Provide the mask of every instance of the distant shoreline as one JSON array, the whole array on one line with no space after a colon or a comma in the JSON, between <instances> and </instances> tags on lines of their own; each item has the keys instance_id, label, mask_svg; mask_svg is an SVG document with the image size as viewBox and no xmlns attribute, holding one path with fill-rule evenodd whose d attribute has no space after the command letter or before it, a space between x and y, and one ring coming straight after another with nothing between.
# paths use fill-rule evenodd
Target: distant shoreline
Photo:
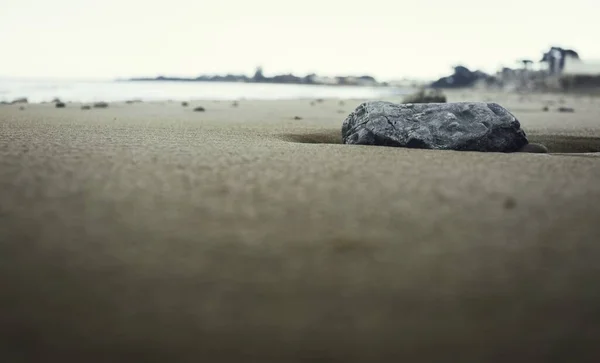
<instances>
[{"instance_id":1,"label":"distant shoreline","mask_svg":"<svg viewBox=\"0 0 600 363\"><path fill-rule=\"evenodd\" d=\"M380 87L397 88L397 86L386 84L361 85L359 84L339 84L317 83L300 83L278 82L247 81L215 80L203 80L183 78L170 78L166 79L148 78L133 78L131 79L119 79L115 82L171 82L194 83L232 83L255 84L270 84L283 85L306 86L318 86L341 87Z\"/></svg>"},{"instance_id":2,"label":"distant shoreline","mask_svg":"<svg viewBox=\"0 0 600 363\"><path fill-rule=\"evenodd\" d=\"M266 77L261 75L252 77L248 77L244 75L230 75L223 76L200 76L195 78L179 77L167 77L163 76L153 77L140 77L117 80L118 81L138 82L157 81L161 82L165 81L178 82L215 82L238 83L275 84L310 85L335 86L386 87L391 85L387 82L379 82L370 76L363 76L357 77L351 76L321 77L314 75L308 75L304 77L295 76L291 74L283 75L277 75L273 77Z\"/></svg>"}]
</instances>

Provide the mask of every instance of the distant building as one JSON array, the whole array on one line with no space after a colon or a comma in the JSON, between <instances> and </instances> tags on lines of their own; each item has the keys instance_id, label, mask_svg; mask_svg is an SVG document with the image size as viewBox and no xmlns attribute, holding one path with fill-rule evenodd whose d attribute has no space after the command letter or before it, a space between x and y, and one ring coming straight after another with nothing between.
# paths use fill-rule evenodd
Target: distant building
<instances>
[{"instance_id":1,"label":"distant building","mask_svg":"<svg viewBox=\"0 0 600 363\"><path fill-rule=\"evenodd\" d=\"M575 60L579 60L579 54L573 50L569 49L564 49L560 47L551 47L549 51L544 54L540 62L547 64L548 73L551 75L558 75L562 73L565 67L565 63Z\"/></svg>"}]
</instances>

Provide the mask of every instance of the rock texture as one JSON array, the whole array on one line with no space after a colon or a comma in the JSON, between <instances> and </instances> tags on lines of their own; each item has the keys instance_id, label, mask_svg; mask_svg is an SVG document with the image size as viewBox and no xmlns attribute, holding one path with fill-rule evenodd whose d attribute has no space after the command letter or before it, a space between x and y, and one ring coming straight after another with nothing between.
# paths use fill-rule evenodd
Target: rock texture
<instances>
[{"instance_id":1,"label":"rock texture","mask_svg":"<svg viewBox=\"0 0 600 363\"><path fill-rule=\"evenodd\" d=\"M347 117L342 126L342 135L343 143L348 144L374 145L431 149L498 152L513 152L521 150L529 142L518 121L509 111L495 103L466 102L462 103L398 104L387 102L377 101L363 103Z\"/></svg>"}]
</instances>

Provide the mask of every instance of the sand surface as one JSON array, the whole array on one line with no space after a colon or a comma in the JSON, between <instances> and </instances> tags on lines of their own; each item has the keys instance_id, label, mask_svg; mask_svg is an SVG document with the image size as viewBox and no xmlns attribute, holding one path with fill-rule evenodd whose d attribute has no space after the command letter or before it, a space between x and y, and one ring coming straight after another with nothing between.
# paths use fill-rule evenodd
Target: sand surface
<instances>
[{"instance_id":1,"label":"sand surface","mask_svg":"<svg viewBox=\"0 0 600 363\"><path fill-rule=\"evenodd\" d=\"M455 92L449 100L494 100L517 115L531 140L546 143L551 154L504 154L438 151L341 145L339 132L343 118L359 104L360 100L326 100L311 107L310 101L241 101L236 109L228 102L196 101L186 108L177 103L111 104L110 108L82 111L77 103L58 110L52 104L0 106L0 350L5 362L363 362L596 362L600 356L600 169L600 135L600 99L582 97L497 95ZM576 113L556 113L561 101ZM207 109L203 114L191 110L200 104ZM546 101L553 101L549 112L541 111Z\"/></svg>"}]
</instances>

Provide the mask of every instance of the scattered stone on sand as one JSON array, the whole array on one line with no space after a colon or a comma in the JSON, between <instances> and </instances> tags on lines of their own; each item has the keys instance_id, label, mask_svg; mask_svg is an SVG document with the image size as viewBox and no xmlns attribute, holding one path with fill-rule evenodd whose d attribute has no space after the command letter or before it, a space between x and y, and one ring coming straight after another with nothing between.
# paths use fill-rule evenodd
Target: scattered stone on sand
<instances>
[{"instance_id":1,"label":"scattered stone on sand","mask_svg":"<svg viewBox=\"0 0 600 363\"><path fill-rule=\"evenodd\" d=\"M66 106L66 104L62 102L56 102L55 105L56 108L65 108Z\"/></svg>"},{"instance_id":2,"label":"scattered stone on sand","mask_svg":"<svg viewBox=\"0 0 600 363\"><path fill-rule=\"evenodd\" d=\"M310 104L311 106L315 106L316 104L316 102L315 101L311 101Z\"/></svg>"},{"instance_id":3,"label":"scattered stone on sand","mask_svg":"<svg viewBox=\"0 0 600 363\"><path fill-rule=\"evenodd\" d=\"M91 106L87 105L84 105L80 107L82 108L80 109L85 110L91 110Z\"/></svg>"},{"instance_id":4,"label":"scattered stone on sand","mask_svg":"<svg viewBox=\"0 0 600 363\"><path fill-rule=\"evenodd\" d=\"M195 110L192 111L199 112L204 112L205 110L205 108L200 106L193 109Z\"/></svg>"},{"instance_id":5,"label":"scattered stone on sand","mask_svg":"<svg viewBox=\"0 0 600 363\"><path fill-rule=\"evenodd\" d=\"M523 146L519 151L518 149L519 152L536 153L548 153L548 151L547 147L541 144L535 143L530 143Z\"/></svg>"},{"instance_id":6,"label":"scattered stone on sand","mask_svg":"<svg viewBox=\"0 0 600 363\"><path fill-rule=\"evenodd\" d=\"M346 103L342 100L340 100L339 103L340 106L344 106L345 104Z\"/></svg>"},{"instance_id":7,"label":"scattered stone on sand","mask_svg":"<svg viewBox=\"0 0 600 363\"><path fill-rule=\"evenodd\" d=\"M144 102L140 99L132 99L134 100L128 100L124 102L127 104L141 103Z\"/></svg>"},{"instance_id":8,"label":"scattered stone on sand","mask_svg":"<svg viewBox=\"0 0 600 363\"><path fill-rule=\"evenodd\" d=\"M319 103L323 103L324 101L324 99L320 98L315 100L317 101L315 102Z\"/></svg>"},{"instance_id":9,"label":"scattered stone on sand","mask_svg":"<svg viewBox=\"0 0 600 363\"><path fill-rule=\"evenodd\" d=\"M514 197L507 197L504 202L503 204L504 208L509 210L515 208L517 203Z\"/></svg>"},{"instance_id":10,"label":"scattered stone on sand","mask_svg":"<svg viewBox=\"0 0 600 363\"><path fill-rule=\"evenodd\" d=\"M180 104L184 107L185 107L189 106L188 102L183 102Z\"/></svg>"},{"instance_id":11,"label":"scattered stone on sand","mask_svg":"<svg viewBox=\"0 0 600 363\"><path fill-rule=\"evenodd\" d=\"M380 101L362 103L344 121L342 127L342 139L344 144L378 145L385 146L432 149L470 151L505 152L516 152L528 144L528 140L516 117L503 107L495 103L471 102L416 104L397 104Z\"/></svg>"},{"instance_id":12,"label":"scattered stone on sand","mask_svg":"<svg viewBox=\"0 0 600 363\"><path fill-rule=\"evenodd\" d=\"M446 97L441 90L435 89L423 89L418 92L414 94L408 96L404 98L403 103L407 104L408 103L444 103L448 101Z\"/></svg>"},{"instance_id":13,"label":"scattered stone on sand","mask_svg":"<svg viewBox=\"0 0 600 363\"><path fill-rule=\"evenodd\" d=\"M232 103L232 107L238 107L239 106L239 102L237 101L235 101Z\"/></svg>"},{"instance_id":14,"label":"scattered stone on sand","mask_svg":"<svg viewBox=\"0 0 600 363\"><path fill-rule=\"evenodd\" d=\"M19 109L20 110L22 111L26 109L25 108L24 106L20 106Z\"/></svg>"},{"instance_id":15,"label":"scattered stone on sand","mask_svg":"<svg viewBox=\"0 0 600 363\"><path fill-rule=\"evenodd\" d=\"M16 98L18 99L14 99L11 103L12 104L26 104L28 103L28 99L26 98Z\"/></svg>"},{"instance_id":16,"label":"scattered stone on sand","mask_svg":"<svg viewBox=\"0 0 600 363\"><path fill-rule=\"evenodd\" d=\"M302 120L302 117L298 116L296 116L295 115L294 120Z\"/></svg>"},{"instance_id":17,"label":"scattered stone on sand","mask_svg":"<svg viewBox=\"0 0 600 363\"><path fill-rule=\"evenodd\" d=\"M542 111L547 112L549 111L549 107L548 106L544 106L542 109Z\"/></svg>"},{"instance_id":18,"label":"scattered stone on sand","mask_svg":"<svg viewBox=\"0 0 600 363\"><path fill-rule=\"evenodd\" d=\"M566 107L559 107L558 110L558 112L565 113L571 113L575 112L574 108Z\"/></svg>"},{"instance_id":19,"label":"scattered stone on sand","mask_svg":"<svg viewBox=\"0 0 600 363\"><path fill-rule=\"evenodd\" d=\"M105 102L97 102L93 104L93 107L96 108L108 108L109 104Z\"/></svg>"}]
</instances>

